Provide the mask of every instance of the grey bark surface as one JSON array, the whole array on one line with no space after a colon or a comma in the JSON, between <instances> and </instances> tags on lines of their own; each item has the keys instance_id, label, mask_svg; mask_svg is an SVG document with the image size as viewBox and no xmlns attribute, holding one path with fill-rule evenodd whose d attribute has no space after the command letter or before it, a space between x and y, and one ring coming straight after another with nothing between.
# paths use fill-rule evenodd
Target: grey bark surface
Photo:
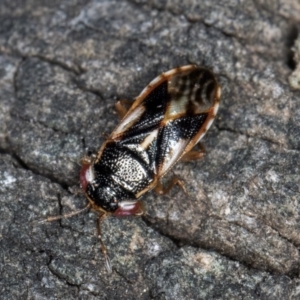
<instances>
[{"instance_id":1,"label":"grey bark surface","mask_svg":"<svg viewBox=\"0 0 300 300\"><path fill-rule=\"evenodd\" d=\"M23 1L0 1L0 295L5 299L300 299L300 187L300 82L300 38L296 41L300 18L300 2L291 0L265 1L198 1L194 0L174 1L93 1L75 0L51 1L29 0ZM221 107L213 126L203 140L207 155L200 161L177 164L164 179L165 184L175 175L185 182L188 195L175 186L167 196L158 197L153 191L142 197L147 212L143 218L106 218L102 224L103 238L112 261L113 273L108 275L96 235L96 214L92 211L71 218L38 225L34 221L76 210L87 205L83 194L77 193L80 158L88 152L97 150L119 121L113 107L117 98L135 98L154 77L172 68L192 63L206 66L214 71L222 87Z\"/></svg>"}]
</instances>

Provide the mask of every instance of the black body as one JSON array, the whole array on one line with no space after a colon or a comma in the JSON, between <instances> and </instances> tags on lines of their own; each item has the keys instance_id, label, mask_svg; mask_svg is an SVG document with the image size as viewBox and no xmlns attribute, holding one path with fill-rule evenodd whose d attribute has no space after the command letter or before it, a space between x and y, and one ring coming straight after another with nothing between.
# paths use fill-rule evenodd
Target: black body
<instances>
[{"instance_id":1,"label":"black body","mask_svg":"<svg viewBox=\"0 0 300 300\"><path fill-rule=\"evenodd\" d=\"M174 70L167 72L164 76L153 81L156 86L148 92L142 92L139 104L130 111L112 134L99 156L92 164L94 180L89 183L86 190L88 197L98 206L109 212L114 212L118 207L119 202L127 200L135 200L146 191L153 187L152 183L162 177L182 155L186 150L191 148L204 134L208 128L204 128L210 119L214 117L214 106L216 102L218 85L212 72L206 69L192 66L190 70L178 71Z\"/></svg>"}]
</instances>

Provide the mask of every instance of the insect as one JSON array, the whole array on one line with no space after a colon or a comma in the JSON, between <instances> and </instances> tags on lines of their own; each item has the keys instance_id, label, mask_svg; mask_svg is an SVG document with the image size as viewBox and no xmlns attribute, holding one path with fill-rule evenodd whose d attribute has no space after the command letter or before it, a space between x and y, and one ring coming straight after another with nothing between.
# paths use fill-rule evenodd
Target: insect
<instances>
[{"instance_id":1,"label":"insect","mask_svg":"<svg viewBox=\"0 0 300 300\"><path fill-rule=\"evenodd\" d=\"M202 155L192 149L205 134L211 125L218 110L221 93L220 87L213 73L209 69L193 65L181 66L160 75L150 82L136 99L128 111L119 104L118 109L124 116L122 120L95 155L82 158L81 163L80 180L81 186L88 200L88 206L82 210L62 216L48 218L47 220L54 220L64 217L70 217L89 207L99 213L98 232L102 250L105 256L107 269L112 271L106 249L101 239L100 221L104 217L109 215L118 216L143 215L143 206L139 200L144 194L152 189L162 193L169 190L172 186L177 183L184 187L181 181L175 178L164 192L159 180L181 159L186 158L190 160L198 158Z\"/></svg>"},{"instance_id":2,"label":"insect","mask_svg":"<svg viewBox=\"0 0 300 300\"><path fill-rule=\"evenodd\" d=\"M82 168L80 174L81 185L92 208L100 213L105 215L109 214L117 216L134 215L139 215L143 213L142 205L138 199L145 193L159 185L159 181L172 167L175 163L183 157L195 158L195 151L190 152L193 148L205 134L215 118L219 105L221 90L213 73L208 69L192 65L182 66L162 74L153 80L141 93L136 99L120 123L108 138L94 157L86 157L82 159ZM176 180L172 183L181 183Z\"/></svg>"}]
</instances>

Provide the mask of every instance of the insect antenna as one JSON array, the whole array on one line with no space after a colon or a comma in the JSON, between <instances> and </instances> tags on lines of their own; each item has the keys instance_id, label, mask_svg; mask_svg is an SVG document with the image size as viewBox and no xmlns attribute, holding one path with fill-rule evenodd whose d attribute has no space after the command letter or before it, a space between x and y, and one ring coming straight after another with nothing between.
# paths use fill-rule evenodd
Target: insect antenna
<instances>
[{"instance_id":1,"label":"insect antenna","mask_svg":"<svg viewBox=\"0 0 300 300\"><path fill-rule=\"evenodd\" d=\"M54 216L50 216L44 219L31 222L31 224L35 225L36 224L43 224L49 222L55 221L57 220L66 219L72 217L81 213L87 210L91 207L91 206L90 202L88 205L83 208L79 210L71 212L66 214Z\"/></svg>"},{"instance_id":2,"label":"insect antenna","mask_svg":"<svg viewBox=\"0 0 300 300\"><path fill-rule=\"evenodd\" d=\"M83 212L91 208L91 203L88 203L85 207L79 210L71 212L66 214L54 216L50 216L44 219L40 220L32 221L31 223L32 225L43 224L45 223L63 219L70 218ZM101 250L104 256L105 260L105 265L108 272L108 273L112 273L112 268L110 259L108 253L107 249L102 239L101 229L100 224L102 220L106 217L106 214L103 214L102 216L98 218L97 223L97 236L100 242Z\"/></svg>"}]
</instances>

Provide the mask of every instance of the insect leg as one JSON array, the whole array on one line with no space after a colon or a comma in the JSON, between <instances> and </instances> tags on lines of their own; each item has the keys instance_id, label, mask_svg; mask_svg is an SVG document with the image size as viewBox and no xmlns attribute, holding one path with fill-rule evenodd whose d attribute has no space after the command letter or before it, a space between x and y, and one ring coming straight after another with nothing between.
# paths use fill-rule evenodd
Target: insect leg
<instances>
[{"instance_id":1,"label":"insect leg","mask_svg":"<svg viewBox=\"0 0 300 300\"><path fill-rule=\"evenodd\" d=\"M175 176L171 181L167 187L165 188L163 188L162 184L159 180L154 190L155 192L160 195L164 195L168 193L174 185L178 184L186 194L188 194L185 187L184 182L179 179Z\"/></svg>"},{"instance_id":2,"label":"insect leg","mask_svg":"<svg viewBox=\"0 0 300 300\"><path fill-rule=\"evenodd\" d=\"M204 146L200 143L197 144L199 150L192 150L184 154L180 160L180 162L186 162L201 159L204 157L206 152Z\"/></svg>"},{"instance_id":3,"label":"insect leg","mask_svg":"<svg viewBox=\"0 0 300 300\"><path fill-rule=\"evenodd\" d=\"M92 154L91 156L85 156L81 158L80 163L81 167L83 165L90 165L92 163L96 156L96 154Z\"/></svg>"},{"instance_id":4,"label":"insect leg","mask_svg":"<svg viewBox=\"0 0 300 300\"><path fill-rule=\"evenodd\" d=\"M101 247L101 250L104 256L105 260L105 265L108 272L108 273L112 273L112 268L110 259L108 253L107 249L102 239L101 226L100 227L102 220L107 216L104 212L104 214L100 216L99 217L97 221L97 235L99 239Z\"/></svg>"},{"instance_id":5,"label":"insect leg","mask_svg":"<svg viewBox=\"0 0 300 300\"><path fill-rule=\"evenodd\" d=\"M120 119L123 119L132 103L132 101L124 99L122 99L118 101L115 104L115 108L118 115Z\"/></svg>"},{"instance_id":6,"label":"insect leg","mask_svg":"<svg viewBox=\"0 0 300 300\"><path fill-rule=\"evenodd\" d=\"M34 223L40 224L48 222L51 222L57 220L69 218L79 214L85 211L91 207L91 206L90 202L88 205L83 208L79 210L71 212L66 214L55 216L50 216L45 219L37 221L34 221L31 223L36 224Z\"/></svg>"}]
</instances>

